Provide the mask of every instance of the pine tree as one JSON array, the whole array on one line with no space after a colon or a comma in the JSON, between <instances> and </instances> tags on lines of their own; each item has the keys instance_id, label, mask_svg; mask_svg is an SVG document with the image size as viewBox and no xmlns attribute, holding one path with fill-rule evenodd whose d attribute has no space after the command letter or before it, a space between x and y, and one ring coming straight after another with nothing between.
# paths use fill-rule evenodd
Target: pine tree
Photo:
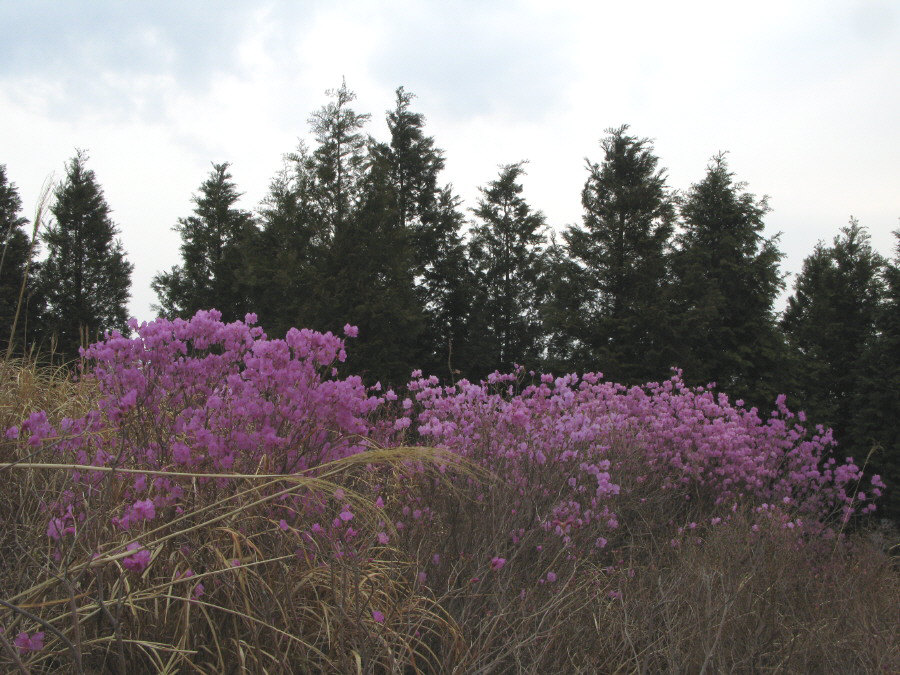
<instances>
[{"instance_id":1,"label":"pine tree","mask_svg":"<svg viewBox=\"0 0 900 675\"><path fill-rule=\"evenodd\" d=\"M41 336L35 332L42 310L42 299L34 281L40 269L35 259L37 250L32 249L30 234L26 231L27 219L20 214L22 202L15 184L8 181L5 165L0 165L0 324L6 331L0 338L11 341L14 349L19 350L26 348L29 342L33 343ZM15 335L11 335L27 264L29 268L29 274L22 299L23 306L16 321Z\"/></svg>"},{"instance_id":2,"label":"pine tree","mask_svg":"<svg viewBox=\"0 0 900 675\"><path fill-rule=\"evenodd\" d=\"M55 191L55 201L50 210L55 220L41 236L48 249L48 256L41 269L40 285L47 299L46 330L57 337L57 350L67 358L74 358L84 339L95 340L105 331L115 329L127 334L127 303L130 296L130 284L133 265L127 261L121 242L115 238L118 232L110 217L110 210L93 171L84 167L88 156L79 150L66 167L66 179Z\"/></svg>"},{"instance_id":3,"label":"pine tree","mask_svg":"<svg viewBox=\"0 0 900 675\"><path fill-rule=\"evenodd\" d=\"M358 326L359 333L349 352L348 367L355 373L362 375L367 382L397 385L405 383L420 351L419 339L423 329L423 316L415 295L414 281L408 255L407 234L400 226L393 193L384 173L376 166L367 178L362 191L363 201L334 237L327 259L328 267L324 276L330 289L329 307L333 314L332 323L326 327L337 329L346 322Z\"/></svg>"},{"instance_id":4,"label":"pine tree","mask_svg":"<svg viewBox=\"0 0 900 675\"><path fill-rule=\"evenodd\" d=\"M366 139L362 131L370 115L356 113L350 106L357 96L343 83L339 89L326 91L326 95L333 96L333 101L324 106L309 119L318 146L312 155L319 216L330 236L334 236L352 215L360 197L361 181L366 161Z\"/></svg>"},{"instance_id":5,"label":"pine tree","mask_svg":"<svg viewBox=\"0 0 900 675\"><path fill-rule=\"evenodd\" d=\"M667 274L667 251L673 230L674 209L673 202L649 140L627 135L627 125L609 131L602 144L605 155L602 164L587 162L589 175L581 195L585 212L582 227L572 226L563 234L570 256L578 267L571 282L583 285L584 301L579 308L570 309L579 313L574 349L581 369L602 370L607 377L622 381L637 382L666 375L672 356L667 352L672 321L663 299ZM574 298L578 293L570 292L569 297Z\"/></svg>"},{"instance_id":6,"label":"pine tree","mask_svg":"<svg viewBox=\"0 0 900 675\"><path fill-rule=\"evenodd\" d=\"M850 435L857 454L864 456L873 448L877 449L869 460L868 473L881 475L887 485L887 492L883 498L881 513L900 522L900 433L900 341L900 229L894 233L896 242L894 259L884 267L883 303L878 307L876 319L876 337L869 344L863 355Z\"/></svg>"},{"instance_id":7,"label":"pine tree","mask_svg":"<svg viewBox=\"0 0 900 675\"><path fill-rule=\"evenodd\" d=\"M415 302L423 313L421 331L414 341L419 348L409 353L409 361L428 372L441 373L452 378L455 360L462 366L466 360L464 340L467 309L465 286L467 270L461 232L464 222L459 201L450 187L438 188L438 175L444 166L443 153L435 148L434 139L424 133L425 117L410 110L414 96L401 87L396 90L395 108L387 113L390 143L371 143L371 173L384 175L380 182L389 192L387 199L396 223L392 244L393 254L399 264L409 266L415 285Z\"/></svg>"},{"instance_id":8,"label":"pine tree","mask_svg":"<svg viewBox=\"0 0 900 675\"><path fill-rule=\"evenodd\" d=\"M450 185L440 190L433 219L429 220L416 239L416 250L419 254L417 270L418 278L417 290L420 303L425 312L427 349L422 367L436 374L441 374L453 381L459 375L471 376L476 359L469 331L475 282L461 232L465 221L461 208L461 199L453 193Z\"/></svg>"},{"instance_id":9,"label":"pine tree","mask_svg":"<svg viewBox=\"0 0 900 675\"><path fill-rule=\"evenodd\" d=\"M876 337L876 321L883 290L880 277L885 261L871 246L868 233L852 218L848 227L843 227L829 248L820 242L804 262L781 322L794 357L793 389L798 401L813 420L832 427L839 442L850 443L855 400L863 385L860 375L863 355Z\"/></svg>"},{"instance_id":10,"label":"pine tree","mask_svg":"<svg viewBox=\"0 0 900 675\"><path fill-rule=\"evenodd\" d=\"M229 163L213 164L213 169L193 200L195 204L194 215L180 219L174 229L180 233L183 241L181 248L183 264L155 276L151 285L161 301L156 309L168 316L190 317L200 309L218 308L226 321L240 319L251 310L249 283L243 274L247 269L246 260L256 232L251 214L234 206L240 196L228 170Z\"/></svg>"},{"instance_id":11,"label":"pine tree","mask_svg":"<svg viewBox=\"0 0 900 675\"><path fill-rule=\"evenodd\" d=\"M319 289L319 263L326 254L329 243L317 210L314 197L315 179L312 160L302 143L297 151L287 155L285 165L271 182L269 192L259 211L261 231L250 250L246 273L254 310L258 314L261 324L274 335L283 335L290 327L310 327L314 325Z\"/></svg>"},{"instance_id":12,"label":"pine tree","mask_svg":"<svg viewBox=\"0 0 900 675\"><path fill-rule=\"evenodd\" d=\"M536 367L543 353L540 313L545 294L543 288L545 265L544 249L546 224L542 212L533 211L521 195L523 188L519 180L525 171L522 162L502 167L498 178L480 189L482 196L473 212L477 218L469 245L469 253L475 281L470 340L477 346L474 374L482 376L496 369L509 371L515 363Z\"/></svg>"},{"instance_id":13,"label":"pine tree","mask_svg":"<svg viewBox=\"0 0 900 675\"><path fill-rule=\"evenodd\" d=\"M714 380L723 391L758 405L771 404L778 392L776 378L782 366L783 344L777 329L773 305L784 284L777 266L782 255L777 246L777 236L765 240L763 217L769 210L765 199L758 200L744 190L744 183L735 183L722 153L713 157L703 181L691 187L681 208L684 229L677 238L678 248L672 257L673 279L671 294L677 314L675 353L689 383L702 385Z\"/></svg>"}]
</instances>

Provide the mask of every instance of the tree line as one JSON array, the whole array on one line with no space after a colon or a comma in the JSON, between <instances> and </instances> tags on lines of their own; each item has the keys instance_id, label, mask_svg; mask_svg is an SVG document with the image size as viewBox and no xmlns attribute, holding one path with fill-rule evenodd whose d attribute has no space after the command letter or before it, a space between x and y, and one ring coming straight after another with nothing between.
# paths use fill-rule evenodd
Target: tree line
<instances>
[{"instance_id":1,"label":"tree line","mask_svg":"<svg viewBox=\"0 0 900 675\"><path fill-rule=\"evenodd\" d=\"M545 372L602 371L607 378L630 385L663 378L677 365L690 385L714 382L732 397L768 411L779 392L816 422L833 427L844 451L863 456L877 446L869 465L895 481L900 478L900 229L891 261L873 250L866 229L853 219L830 243L820 242L805 260L784 312L774 306L785 285L777 236L763 236L767 199L754 196L730 171L724 152L712 157L702 178L682 194L671 188L650 140L631 134L627 125L607 130L596 160L586 159L582 222L555 232L523 194L524 161L505 165L481 189L476 206L466 211L452 185L440 182L445 156L425 130L425 117L413 109L413 95L401 88L386 116L389 138L381 142L365 133L370 116L353 110L354 94L343 84L309 120L314 142L288 154L255 213L237 207L240 194L226 163L215 165L194 196L194 213L178 220L182 262L153 279L160 315L186 317L214 306L230 321L254 311L271 336L297 325L336 333L346 322L360 327L346 367L372 383L401 385L415 367L448 381L475 380L517 364ZM48 226L29 231L16 188L0 164L0 315L17 350L36 344L65 358L76 358L79 345L110 328L125 332L131 270L101 188L82 151L67 164L65 178L54 191ZM47 248L39 261L37 240Z\"/></svg>"}]
</instances>

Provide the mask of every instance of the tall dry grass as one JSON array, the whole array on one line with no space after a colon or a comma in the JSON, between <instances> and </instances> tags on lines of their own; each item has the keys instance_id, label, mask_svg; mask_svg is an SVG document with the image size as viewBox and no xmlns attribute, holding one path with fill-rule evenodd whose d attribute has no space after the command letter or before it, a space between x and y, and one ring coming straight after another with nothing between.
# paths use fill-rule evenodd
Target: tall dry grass
<instances>
[{"instance_id":1,"label":"tall dry grass","mask_svg":"<svg viewBox=\"0 0 900 675\"><path fill-rule=\"evenodd\" d=\"M527 539L510 548L509 535L554 496L518 495L502 481L426 448L379 449L329 465L317 476L272 477L262 465L258 474L235 477L226 489L204 491L181 512L147 525L140 540L152 552L149 567L137 574L121 564L134 534L113 528L109 519L125 498L112 477L106 481L103 507L88 516L62 550L47 535L47 504L73 484L65 467L72 460L46 447L30 453L21 444L0 440L0 669L10 672L55 673L145 672L360 673L789 672L872 673L900 671L900 577L895 560L857 533L841 541L815 539L748 510L735 512L727 522L710 525L711 504L679 499L650 482L629 483L634 456L627 438L610 443L623 488L613 505L621 524L607 544L602 563L567 560L563 551ZM390 496L383 511L370 504L375 482L383 495L411 494L434 511L429 527L390 530L390 544L362 546L359 555L339 557L301 536L310 523L297 523L285 532L272 514L282 494L319 495L331 504L339 487L354 504L359 541L374 541L385 514L401 507ZM96 395L89 382L77 382L65 373L9 360L0 362L0 427L7 428L35 410L46 410L56 419L90 410ZM45 649L22 654L13 642L18 632L45 632ZM502 571L493 573L487 561L501 553L508 559ZM401 469L413 460L427 470L413 478ZM681 534L673 547L673 531L689 521L701 524ZM437 464L450 465L446 474L426 469Z\"/></svg>"}]
</instances>

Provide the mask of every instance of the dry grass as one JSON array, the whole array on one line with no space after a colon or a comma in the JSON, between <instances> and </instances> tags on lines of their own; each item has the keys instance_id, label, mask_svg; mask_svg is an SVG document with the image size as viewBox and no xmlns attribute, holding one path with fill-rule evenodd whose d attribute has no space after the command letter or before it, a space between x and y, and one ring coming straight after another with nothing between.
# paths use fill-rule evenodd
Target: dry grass
<instances>
[{"instance_id":1,"label":"dry grass","mask_svg":"<svg viewBox=\"0 0 900 675\"><path fill-rule=\"evenodd\" d=\"M124 498L110 479L103 507L81 524L76 538L56 560L43 507L71 483L64 458L43 450L29 456L20 444L3 441L0 451L0 585L0 663L5 671L42 673L411 672L896 672L900 671L900 576L895 562L858 534L839 544L810 540L769 520L752 534L753 513L736 513L728 523L697 528L675 549L671 544L673 525L708 521L708 505L674 500L651 484L625 485L614 506L622 523L603 563L567 561L559 549L537 551L532 540L511 549L508 534L543 506L536 495L526 504L495 480L425 447L384 449L334 463L316 476L273 477L261 466L259 474L234 478L227 490L208 491L181 514L155 520L140 537L153 561L140 575L122 568L123 548L135 535L112 528L108 519ZM357 556L339 558L301 538L302 522L284 533L272 513L282 494L318 495L332 502L339 486L353 503L361 540L373 541L381 517L368 498L376 481L386 495L417 494L435 510L430 526L392 534L389 546L370 545ZM42 408L58 419L87 411L95 396L90 386L23 362L0 361L0 424L4 429ZM408 462L452 464L448 476L469 476L451 483L434 470L412 485L399 469ZM20 656L11 639L21 630L46 632L46 649ZM502 573L486 573L486 561L502 552L509 559ZM628 439L616 444L622 475L628 475ZM559 572L557 583L535 583L551 569ZM416 577L423 570L429 575L425 586ZM384 614L384 622L374 621L373 609ZM443 562L430 563L437 551ZM195 597L198 582L206 591Z\"/></svg>"}]
</instances>

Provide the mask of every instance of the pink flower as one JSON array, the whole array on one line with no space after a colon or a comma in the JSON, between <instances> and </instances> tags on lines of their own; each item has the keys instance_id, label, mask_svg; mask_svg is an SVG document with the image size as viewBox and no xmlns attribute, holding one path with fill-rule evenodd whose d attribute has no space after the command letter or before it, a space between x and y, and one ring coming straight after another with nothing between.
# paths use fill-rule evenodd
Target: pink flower
<instances>
[{"instance_id":1,"label":"pink flower","mask_svg":"<svg viewBox=\"0 0 900 675\"><path fill-rule=\"evenodd\" d=\"M150 561L151 555L149 550L145 549L140 549L140 544L133 542L127 546L127 550L132 551L138 551L133 555L128 557L123 560L123 566L128 570L140 573L144 571L148 566Z\"/></svg>"},{"instance_id":2,"label":"pink flower","mask_svg":"<svg viewBox=\"0 0 900 675\"><path fill-rule=\"evenodd\" d=\"M499 557L493 557L490 562L490 566L492 570L497 571L501 570L506 564L506 559Z\"/></svg>"},{"instance_id":3,"label":"pink flower","mask_svg":"<svg viewBox=\"0 0 900 675\"><path fill-rule=\"evenodd\" d=\"M373 620L377 623L384 623L385 619L384 615L381 611L377 610L372 610L372 616Z\"/></svg>"},{"instance_id":4,"label":"pink flower","mask_svg":"<svg viewBox=\"0 0 900 675\"><path fill-rule=\"evenodd\" d=\"M358 326L353 326L348 323L343 328L344 334L348 337L354 338L358 336Z\"/></svg>"},{"instance_id":5,"label":"pink flower","mask_svg":"<svg viewBox=\"0 0 900 675\"><path fill-rule=\"evenodd\" d=\"M66 525L66 520L63 518L53 518L48 525L47 532L47 536L55 540L57 540L68 534L75 534L75 528L71 525Z\"/></svg>"},{"instance_id":6,"label":"pink flower","mask_svg":"<svg viewBox=\"0 0 900 675\"><path fill-rule=\"evenodd\" d=\"M354 514L346 508L339 514L340 520L344 522L348 522L354 518Z\"/></svg>"},{"instance_id":7,"label":"pink flower","mask_svg":"<svg viewBox=\"0 0 900 675\"><path fill-rule=\"evenodd\" d=\"M155 516L155 506L152 500L146 499L147 500L137 501L132 508L132 518L136 519L140 518L146 520L152 520Z\"/></svg>"},{"instance_id":8,"label":"pink flower","mask_svg":"<svg viewBox=\"0 0 900 675\"><path fill-rule=\"evenodd\" d=\"M425 584L425 583L427 579L427 575L424 571L420 571L417 575L417 582L420 584Z\"/></svg>"},{"instance_id":9,"label":"pink flower","mask_svg":"<svg viewBox=\"0 0 900 675\"><path fill-rule=\"evenodd\" d=\"M377 539L380 544L385 545L389 542L389 536L384 532L379 532L377 536Z\"/></svg>"},{"instance_id":10,"label":"pink flower","mask_svg":"<svg viewBox=\"0 0 900 675\"><path fill-rule=\"evenodd\" d=\"M25 631L19 633L14 639L14 643L19 649L20 653L24 653L41 650L44 646L44 632L37 632L30 636Z\"/></svg>"},{"instance_id":11,"label":"pink flower","mask_svg":"<svg viewBox=\"0 0 900 675\"><path fill-rule=\"evenodd\" d=\"M557 580L557 576L555 572L549 571L546 576L546 580L550 583L552 583L556 581Z\"/></svg>"}]
</instances>

